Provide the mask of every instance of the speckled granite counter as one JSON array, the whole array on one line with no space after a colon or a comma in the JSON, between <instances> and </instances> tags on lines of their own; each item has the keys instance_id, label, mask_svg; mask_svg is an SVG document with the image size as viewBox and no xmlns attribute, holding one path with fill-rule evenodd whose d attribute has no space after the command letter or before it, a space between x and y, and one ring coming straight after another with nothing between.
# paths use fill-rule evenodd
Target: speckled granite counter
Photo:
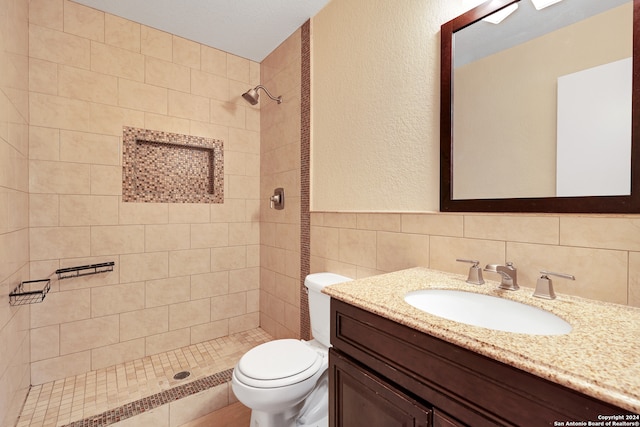
<instances>
[{"instance_id":1,"label":"speckled granite counter","mask_svg":"<svg viewBox=\"0 0 640 427\"><path fill-rule=\"evenodd\" d=\"M636 413L640 413L640 309L563 295L552 301L532 297L533 289L523 287L517 292L496 289L499 283L488 280L481 286L469 285L464 276L421 268L414 268L325 287L323 291L332 297L399 323L562 385ZM404 296L407 292L420 289L455 289L498 296L538 307L554 313L569 322L574 329L567 335L539 336L497 331L463 324L431 315L415 308L404 301Z\"/></svg>"}]
</instances>

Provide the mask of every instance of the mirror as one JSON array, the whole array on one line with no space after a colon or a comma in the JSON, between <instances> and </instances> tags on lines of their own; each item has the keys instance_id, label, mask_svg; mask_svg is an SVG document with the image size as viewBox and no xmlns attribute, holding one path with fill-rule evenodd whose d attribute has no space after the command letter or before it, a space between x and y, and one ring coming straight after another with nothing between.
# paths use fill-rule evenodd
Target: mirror
<instances>
[{"instance_id":1,"label":"mirror","mask_svg":"<svg viewBox=\"0 0 640 427\"><path fill-rule=\"evenodd\" d=\"M490 0L442 26L441 89L441 211L617 213L640 213L640 181L638 127L640 120L640 94L633 76L640 75L640 61L634 61L640 44L640 0L562 0L538 10L531 0ZM498 24L486 21L510 10L514 10Z\"/></svg>"}]
</instances>

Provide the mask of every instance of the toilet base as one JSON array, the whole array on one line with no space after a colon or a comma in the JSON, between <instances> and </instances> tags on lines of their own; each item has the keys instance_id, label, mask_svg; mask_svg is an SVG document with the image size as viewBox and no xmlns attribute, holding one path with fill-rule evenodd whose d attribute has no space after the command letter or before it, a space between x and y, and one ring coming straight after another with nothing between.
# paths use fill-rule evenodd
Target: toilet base
<instances>
[{"instance_id":1,"label":"toilet base","mask_svg":"<svg viewBox=\"0 0 640 427\"><path fill-rule=\"evenodd\" d=\"M251 416L250 427L296 427L296 419L298 416L299 412L303 405L303 401L297 405L284 412L278 413L270 413L262 411L254 410L251 411Z\"/></svg>"}]
</instances>

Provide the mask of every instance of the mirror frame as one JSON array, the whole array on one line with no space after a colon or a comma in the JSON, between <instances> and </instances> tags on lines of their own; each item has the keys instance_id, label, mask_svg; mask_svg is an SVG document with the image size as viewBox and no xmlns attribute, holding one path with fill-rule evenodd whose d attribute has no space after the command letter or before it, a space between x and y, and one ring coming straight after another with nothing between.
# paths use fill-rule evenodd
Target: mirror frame
<instances>
[{"instance_id":1,"label":"mirror frame","mask_svg":"<svg viewBox=\"0 0 640 427\"><path fill-rule=\"evenodd\" d=\"M441 80L440 155L440 212L525 212L548 213L640 213L640 29L640 0L633 0L633 56L631 174L631 194L627 196L549 197L489 199L452 199L453 187L453 176L452 153L454 143L452 134L453 124L452 80L453 38L454 33L511 4L521 0L489 0L477 7L457 17L441 26Z\"/></svg>"}]
</instances>

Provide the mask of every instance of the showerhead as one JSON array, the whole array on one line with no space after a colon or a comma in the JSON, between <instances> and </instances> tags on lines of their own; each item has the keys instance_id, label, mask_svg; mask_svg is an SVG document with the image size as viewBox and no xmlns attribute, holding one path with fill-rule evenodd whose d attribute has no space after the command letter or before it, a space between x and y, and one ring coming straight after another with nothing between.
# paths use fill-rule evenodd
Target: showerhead
<instances>
[{"instance_id":1,"label":"showerhead","mask_svg":"<svg viewBox=\"0 0 640 427\"><path fill-rule=\"evenodd\" d=\"M252 105L256 105L258 103L259 97L258 89L263 89L268 96L279 104L282 102L282 96L275 97L271 95L269 91L262 85L259 85L249 90L242 95L243 98Z\"/></svg>"}]
</instances>

